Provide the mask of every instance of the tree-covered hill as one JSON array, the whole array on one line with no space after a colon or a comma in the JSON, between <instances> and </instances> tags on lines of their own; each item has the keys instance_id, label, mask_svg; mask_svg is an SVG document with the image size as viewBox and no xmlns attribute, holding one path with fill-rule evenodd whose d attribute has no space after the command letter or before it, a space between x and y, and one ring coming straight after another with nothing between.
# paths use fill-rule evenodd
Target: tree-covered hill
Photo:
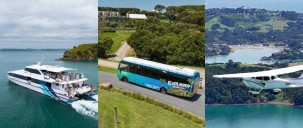
<instances>
[{"instance_id":1,"label":"tree-covered hill","mask_svg":"<svg viewBox=\"0 0 303 128\"><path fill-rule=\"evenodd\" d=\"M271 44L277 46L281 46L281 44L287 47L293 43L298 42L302 44L303 40L302 36L303 32L303 14L291 11L271 11L263 9L249 8L240 7L238 8L221 8L223 9L214 8L205 10L207 15L206 20L206 44L209 49L206 54L209 56L216 55L220 55L219 50L223 50L220 47L218 50L218 44L236 45L241 44Z\"/></svg>"},{"instance_id":2,"label":"tree-covered hill","mask_svg":"<svg viewBox=\"0 0 303 128\"><path fill-rule=\"evenodd\" d=\"M74 46L74 48L66 51L63 56L62 60L74 60L78 61L83 60L97 60L98 52L98 45L96 44L82 44L78 46Z\"/></svg>"},{"instance_id":3,"label":"tree-covered hill","mask_svg":"<svg viewBox=\"0 0 303 128\"><path fill-rule=\"evenodd\" d=\"M127 42L134 51L133 54L137 57L154 61L168 64L190 66L204 66L205 54L204 53L205 44L204 40L205 34L205 6L203 5L170 6L166 7L162 5L155 5L155 11L138 10L135 8L121 8L99 7L99 10L117 11L121 13L141 13L146 15L149 18L145 20L139 19L131 19L127 22L118 22L104 21L100 22L100 35L98 36L107 40L99 40L100 47L99 57L106 58L110 50L115 48L116 44L121 44L121 41L115 41L120 30L127 31L132 28L129 38L127 35Z\"/></svg>"},{"instance_id":4,"label":"tree-covered hill","mask_svg":"<svg viewBox=\"0 0 303 128\"><path fill-rule=\"evenodd\" d=\"M157 18L150 17L146 20L141 20L136 22L136 32L131 34L127 41L129 45L133 48L135 52L137 57L159 62L163 63L179 65L198 66L204 66L204 26L204 6L168 6L164 14L164 18L165 16L169 22L162 22Z\"/></svg>"}]
</instances>

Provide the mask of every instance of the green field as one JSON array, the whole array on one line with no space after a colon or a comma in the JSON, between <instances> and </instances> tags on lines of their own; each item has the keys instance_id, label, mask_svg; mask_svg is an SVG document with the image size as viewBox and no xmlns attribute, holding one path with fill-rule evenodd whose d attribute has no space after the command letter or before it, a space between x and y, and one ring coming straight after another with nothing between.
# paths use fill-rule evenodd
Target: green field
<instances>
[{"instance_id":1,"label":"green field","mask_svg":"<svg viewBox=\"0 0 303 128\"><path fill-rule=\"evenodd\" d=\"M198 124L177 114L162 108L149 103L145 101L135 99L118 92L108 91L101 89L99 89L99 104L99 128L114 128L114 107L117 106L118 120L118 124L119 128L143 128L145 127L152 128L202 128L205 126L202 124Z\"/></svg>"},{"instance_id":2,"label":"green field","mask_svg":"<svg viewBox=\"0 0 303 128\"><path fill-rule=\"evenodd\" d=\"M99 66L98 69L100 71L111 73L115 73L113 74L117 73L117 69L115 69L104 67Z\"/></svg>"},{"instance_id":3,"label":"green field","mask_svg":"<svg viewBox=\"0 0 303 128\"><path fill-rule=\"evenodd\" d=\"M114 53L118 50L121 45L122 40L123 41L127 41L128 37L134 32L136 31L133 30L118 30L114 33L103 33L102 35L110 37L114 42L114 43L111 48L110 53Z\"/></svg>"},{"instance_id":4,"label":"green field","mask_svg":"<svg viewBox=\"0 0 303 128\"><path fill-rule=\"evenodd\" d=\"M233 30L235 28L229 27L227 26L222 24L219 22L219 18L217 17L216 17L212 19L207 22L206 21L205 28L210 30L213 24L219 24L220 26L219 31L223 31L225 27L226 28L230 30Z\"/></svg>"},{"instance_id":5,"label":"green field","mask_svg":"<svg viewBox=\"0 0 303 128\"><path fill-rule=\"evenodd\" d=\"M260 27L260 30L257 32L268 32L272 27L272 30L283 30L284 27L287 26L287 22L289 22L289 20L279 20L272 18L270 21L264 22L251 23L245 22L238 22L236 26L236 27L229 27L220 23L219 18L220 17L215 17L207 22L205 27L210 30L213 24L218 24L220 25L220 29L219 27L218 31L223 32L224 29L226 28L230 30L233 30L234 28L239 27L246 28L255 26L256 27Z\"/></svg>"},{"instance_id":6,"label":"green field","mask_svg":"<svg viewBox=\"0 0 303 128\"><path fill-rule=\"evenodd\" d=\"M272 29L275 30L283 30L283 28L287 26L287 22L289 22L289 20L277 20L272 18L270 21L265 22L261 22L255 26L260 26L260 28L259 32L266 32L270 31L266 29L270 27L268 26L272 26Z\"/></svg>"}]
</instances>

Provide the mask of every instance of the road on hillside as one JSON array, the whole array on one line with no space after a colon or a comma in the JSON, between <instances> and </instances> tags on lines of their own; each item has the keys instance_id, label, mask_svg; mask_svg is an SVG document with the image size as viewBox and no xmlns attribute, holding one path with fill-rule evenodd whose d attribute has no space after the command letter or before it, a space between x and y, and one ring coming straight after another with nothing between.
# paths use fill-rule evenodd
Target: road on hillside
<instances>
[{"instance_id":1,"label":"road on hillside","mask_svg":"<svg viewBox=\"0 0 303 128\"><path fill-rule=\"evenodd\" d=\"M116 52L116 54L115 52L116 56L111 58L107 58L110 60L119 62L120 60L121 62L121 59L127 56L131 49L131 48L127 43L126 41L123 41L121 42L122 44Z\"/></svg>"},{"instance_id":2,"label":"road on hillside","mask_svg":"<svg viewBox=\"0 0 303 128\"><path fill-rule=\"evenodd\" d=\"M203 118L205 118L205 93L204 89L200 89L196 95L194 97L190 98L179 97L171 95L165 94L163 94L155 90L153 90L136 85L120 81L116 75L116 74L109 73L103 72L99 72L98 74L98 78L99 82L105 83L107 82L111 83L115 87L121 88L135 92L140 93L147 96L156 98L158 100L176 107L190 112ZM123 102L123 99L121 99L121 102Z\"/></svg>"}]
</instances>

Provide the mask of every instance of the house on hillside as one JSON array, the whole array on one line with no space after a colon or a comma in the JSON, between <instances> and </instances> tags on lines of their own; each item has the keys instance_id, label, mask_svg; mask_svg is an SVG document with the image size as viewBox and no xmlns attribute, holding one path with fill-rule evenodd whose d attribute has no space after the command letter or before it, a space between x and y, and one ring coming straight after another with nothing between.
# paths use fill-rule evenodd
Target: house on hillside
<instances>
[{"instance_id":1,"label":"house on hillside","mask_svg":"<svg viewBox=\"0 0 303 128\"><path fill-rule=\"evenodd\" d=\"M127 18L134 19L147 19L146 15L144 14L131 14L127 13Z\"/></svg>"}]
</instances>

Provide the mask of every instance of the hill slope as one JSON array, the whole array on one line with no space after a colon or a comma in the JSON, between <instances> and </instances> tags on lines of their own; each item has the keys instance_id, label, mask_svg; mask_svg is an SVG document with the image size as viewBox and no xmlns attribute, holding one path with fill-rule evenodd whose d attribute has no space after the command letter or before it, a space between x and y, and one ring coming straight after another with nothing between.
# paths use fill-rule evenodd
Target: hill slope
<instances>
[{"instance_id":1,"label":"hill slope","mask_svg":"<svg viewBox=\"0 0 303 128\"><path fill-rule=\"evenodd\" d=\"M83 60L97 60L98 57L97 56L98 49L97 44L82 44L78 46L73 48L73 49L68 50L64 53L63 58L60 59L64 60L74 60L78 61Z\"/></svg>"}]
</instances>

